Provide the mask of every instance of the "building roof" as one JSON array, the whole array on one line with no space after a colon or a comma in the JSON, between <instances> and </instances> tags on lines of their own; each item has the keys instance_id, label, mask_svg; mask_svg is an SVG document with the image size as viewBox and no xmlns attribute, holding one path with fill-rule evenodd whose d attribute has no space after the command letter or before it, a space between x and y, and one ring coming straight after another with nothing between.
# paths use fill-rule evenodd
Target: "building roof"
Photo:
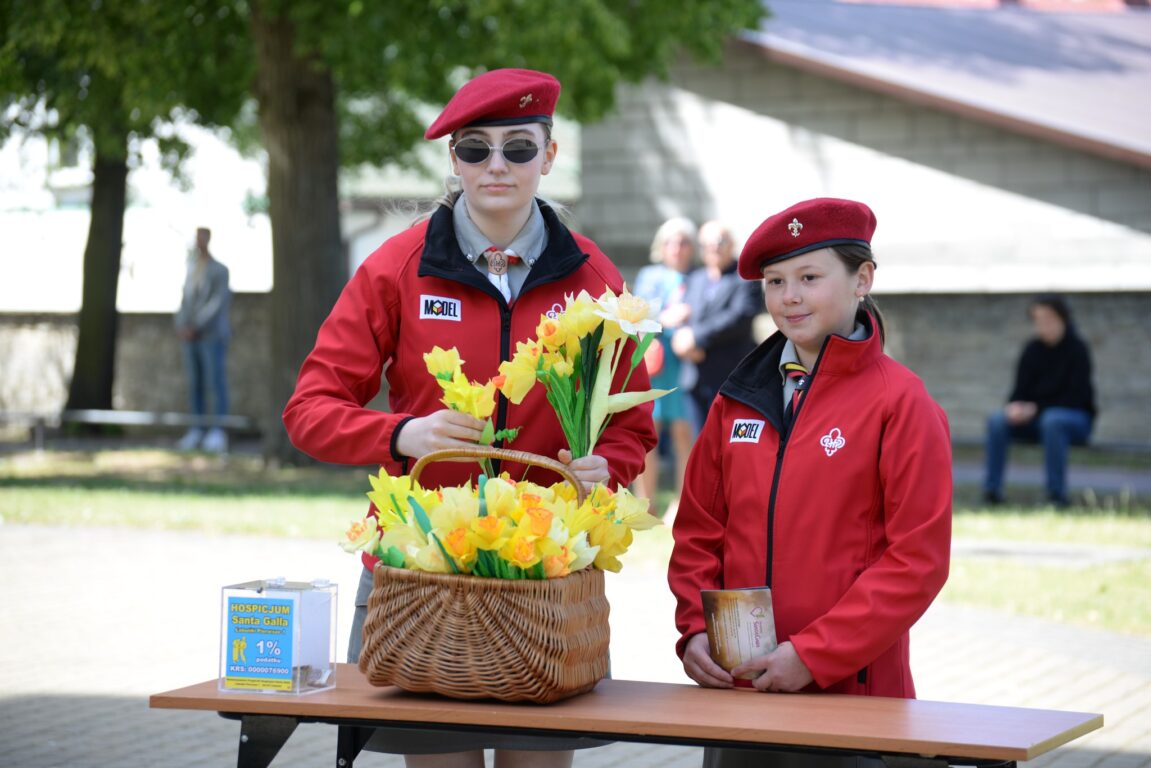
<instances>
[{"instance_id":1,"label":"building roof","mask_svg":"<svg viewBox=\"0 0 1151 768\"><path fill-rule=\"evenodd\" d=\"M1106 12L1050 13L1040 6L974 7L975 3L900 4L827 0L768 0L771 15L757 31L744 33L744 39L762 48L770 58L809 71L1067 145L1116 160L1151 169L1151 10L1131 8Z\"/></svg>"}]
</instances>

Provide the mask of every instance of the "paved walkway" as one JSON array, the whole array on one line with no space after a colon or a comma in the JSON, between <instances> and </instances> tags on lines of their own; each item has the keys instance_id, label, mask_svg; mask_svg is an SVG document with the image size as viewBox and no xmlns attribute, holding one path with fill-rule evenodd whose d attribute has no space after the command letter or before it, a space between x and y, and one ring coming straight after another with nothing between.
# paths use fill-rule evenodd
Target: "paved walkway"
<instances>
[{"instance_id":1,"label":"paved walkway","mask_svg":"<svg viewBox=\"0 0 1151 768\"><path fill-rule=\"evenodd\" d=\"M341 584L339 634L345 639L357 562L329 542L132 530L42 528L0 525L0 579L4 593L4 618L0 626L0 766L91 768L144 765L156 768L235 765L239 725L210 713L148 709L147 695L217 676L220 586L279 575L294 579L330 578ZM921 698L1105 713L1105 728L1028 764L1056 768L1151 768L1151 641L939 604L914 628L913 661ZM607 574L612 610L612 658L615 677L686 682L673 653L672 605L660 563L627 562L621 574ZM691 748L619 743L577 753L577 768L620 766L684 768L699 766L701 751ZM336 729L315 724L301 726L274 763L278 766L314 766L332 764ZM366 753L356 765L399 767L400 758Z\"/></svg>"}]
</instances>

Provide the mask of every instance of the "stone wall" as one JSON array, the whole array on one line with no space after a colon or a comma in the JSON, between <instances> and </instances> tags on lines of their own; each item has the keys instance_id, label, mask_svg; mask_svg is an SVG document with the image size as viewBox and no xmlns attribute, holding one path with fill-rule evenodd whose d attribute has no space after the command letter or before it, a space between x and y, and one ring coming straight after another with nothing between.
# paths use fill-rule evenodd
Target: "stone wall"
<instances>
[{"instance_id":1,"label":"stone wall","mask_svg":"<svg viewBox=\"0 0 1151 768\"><path fill-rule=\"evenodd\" d=\"M954 438L963 441L979 439L983 433L983 422L989 409L1000 406L1010 392L1020 349L1031 333L1025 310L1032 295L1005 294L992 296L943 294L877 296L889 328L887 351L919 374L933 395L948 412ZM1151 338L1151 294L1104 293L1068 296L1080 333L1092 351L1098 415L1094 438L1100 442L1151 447L1151 355L1144 353Z\"/></svg>"},{"instance_id":2,"label":"stone wall","mask_svg":"<svg viewBox=\"0 0 1151 768\"><path fill-rule=\"evenodd\" d=\"M27 413L55 413L66 403L77 338L76 317L71 314L35 314L0 314L0 356L5 362L0 372L0 411ZM127 313L120 316L113 404L117 410L188 412L188 392L180 344L174 332L171 314ZM267 294L240 294L234 294L232 316L234 335L229 355L228 368L233 413L265 419L264 374L269 363Z\"/></svg>"},{"instance_id":3,"label":"stone wall","mask_svg":"<svg viewBox=\"0 0 1151 768\"><path fill-rule=\"evenodd\" d=\"M987 411L1001 404L1009 391L1019 350L1030 331L1025 311L1030 295L1004 294L990 296L947 294L943 295L883 295L878 298L889 328L887 352L916 371L950 416L954 438L961 441L979 440ZM1151 334L1151 294L1078 294L1069 298L1083 334L1093 351L1100 414L1095 437L1101 442L1151 447L1151 356L1145 353ZM53 412L64 406L75 344L73 316L0 315L0 411ZM149 314L122 316L114 406L127 410L185 411L186 393L183 370L169 315ZM265 412L278 412L282 404L266 404L264 379L268 361L267 295L243 294L236 296L234 319L238 330L228 361L235 413L261 418Z\"/></svg>"},{"instance_id":4,"label":"stone wall","mask_svg":"<svg viewBox=\"0 0 1151 768\"><path fill-rule=\"evenodd\" d=\"M582 197L576 210L580 228L620 264L643 264L654 232L666 217L720 218L733 226L737 239L746 238L766 216L809 197L834 196L865 200L879 216L875 245L883 267L878 288L892 293L967 291L989 292L1151 290L1151 171L1114 161L804 71L770 60L757 46L734 41L718 67L684 64L673 69L669 81L619 87L615 114L583 129L581 149ZM1085 258L1106 261L1114 270L1083 270Z\"/></svg>"}]
</instances>

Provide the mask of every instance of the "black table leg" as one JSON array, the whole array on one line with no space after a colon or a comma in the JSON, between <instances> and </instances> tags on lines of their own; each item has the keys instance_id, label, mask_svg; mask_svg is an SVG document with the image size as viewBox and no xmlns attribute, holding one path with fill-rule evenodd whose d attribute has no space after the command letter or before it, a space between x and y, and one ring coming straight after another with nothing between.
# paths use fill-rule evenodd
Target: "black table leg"
<instances>
[{"instance_id":1,"label":"black table leg","mask_svg":"<svg viewBox=\"0 0 1151 768\"><path fill-rule=\"evenodd\" d=\"M243 715L241 719L241 731L237 764L237 768L267 768L297 727L298 719L290 717L257 715Z\"/></svg>"},{"instance_id":2,"label":"black table leg","mask_svg":"<svg viewBox=\"0 0 1151 768\"><path fill-rule=\"evenodd\" d=\"M349 725L340 725L338 729L337 758L336 764L338 768L352 768L356 758L373 733L375 729L371 728Z\"/></svg>"}]
</instances>

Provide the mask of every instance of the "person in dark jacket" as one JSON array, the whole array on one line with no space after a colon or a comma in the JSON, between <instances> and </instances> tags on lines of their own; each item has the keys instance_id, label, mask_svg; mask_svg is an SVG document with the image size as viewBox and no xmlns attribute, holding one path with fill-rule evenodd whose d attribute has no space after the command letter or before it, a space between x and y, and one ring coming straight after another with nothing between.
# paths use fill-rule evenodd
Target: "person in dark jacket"
<instances>
[{"instance_id":1,"label":"person in dark jacket","mask_svg":"<svg viewBox=\"0 0 1151 768\"><path fill-rule=\"evenodd\" d=\"M1096 411L1090 351L1076 331L1068 304L1060 295L1043 295L1033 299L1027 310L1036 335L1024 346L1019 360L1014 385L1005 407L987 418L985 500L991 504L1001 503L1009 443L1013 441L1040 443L1043 447L1048 501L1057 506L1066 506L1069 502L1066 486L1066 465L1069 445L1086 445L1092 430Z\"/></svg>"},{"instance_id":2,"label":"person in dark jacket","mask_svg":"<svg viewBox=\"0 0 1151 768\"><path fill-rule=\"evenodd\" d=\"M703 266L687 275L682 305L683 318L662 318L664 323L680 326L671 339L672 351L682 360L679 385L688 395L686 404L696 435L702 430L709 408L721 385L734 368L756 345L753 335L753 321L763 305L758 284L742 280L737 271L734 239L729 228L717 221L709 221L700 228L699 237Z\"/></svg>"}]
</instances>

